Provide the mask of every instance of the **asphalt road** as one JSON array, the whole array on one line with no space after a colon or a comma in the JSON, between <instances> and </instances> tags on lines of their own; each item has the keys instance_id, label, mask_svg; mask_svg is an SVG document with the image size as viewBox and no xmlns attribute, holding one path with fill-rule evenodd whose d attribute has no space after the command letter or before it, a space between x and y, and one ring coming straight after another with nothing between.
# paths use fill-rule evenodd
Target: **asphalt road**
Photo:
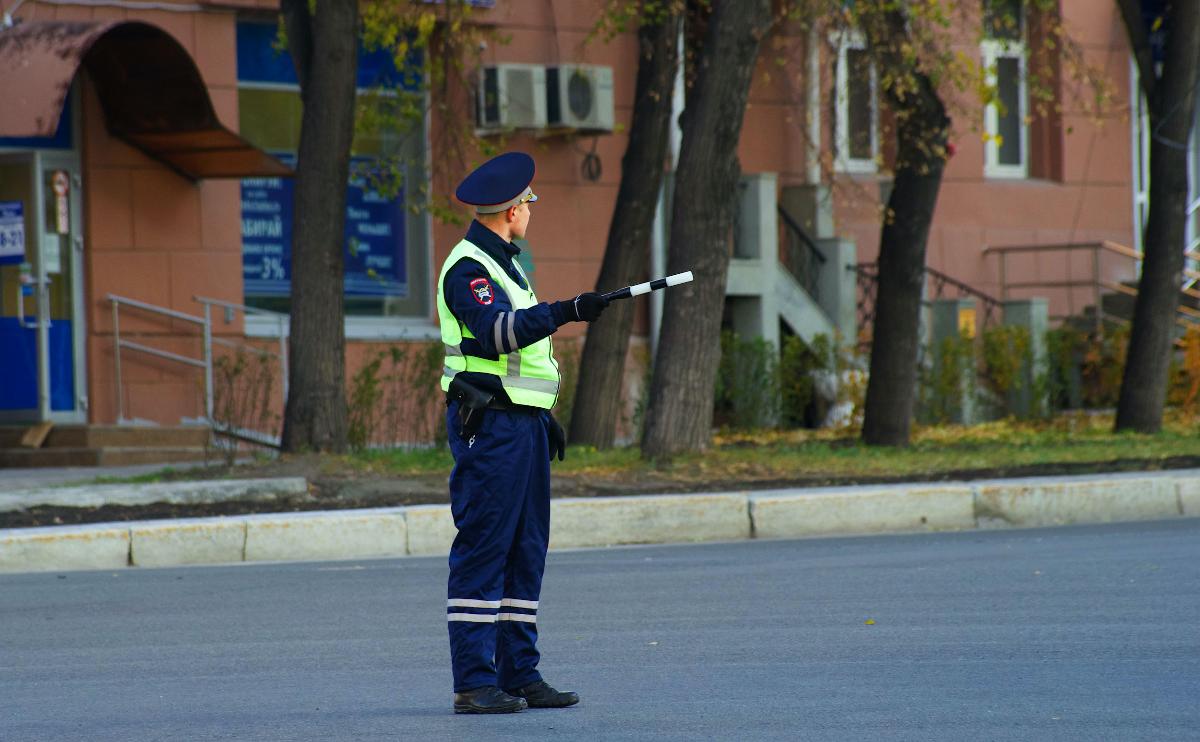
<instances>
[{"instance_id":1,"label":"asphalt road","mask_svg":"<svg viewBox=\"0 0 1200 742\"><path fill-rule=\"evenodd\" d=\"M512 716L469 717L452 715L444 611L445 561L432 559L0 576L0 740L359 740L522 739L1137 740L1200 740L1200 519L1120 526L594 550L551 554L540 613L544 675L554 684L581 692L582 705L568 710L532 710Z\"/></svg>"}]
</instances>

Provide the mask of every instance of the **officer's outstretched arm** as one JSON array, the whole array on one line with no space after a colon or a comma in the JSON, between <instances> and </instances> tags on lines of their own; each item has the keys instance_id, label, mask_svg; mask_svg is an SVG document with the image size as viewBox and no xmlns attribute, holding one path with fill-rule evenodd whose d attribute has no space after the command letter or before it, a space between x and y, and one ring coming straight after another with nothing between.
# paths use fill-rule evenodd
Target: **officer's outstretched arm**
<instances>
[{"instance_id":1,"label":"officer's outstretched arm","mask_svg":"<svg viewBox=\"0 0 1200 742\"><path fill-rule=\"evenodd\" d=\"M462 260L452 269L445 282L445 301L455 317L467 327L484 355L496 355L507 354L537 342L554 333L560 326L573 321L595 321L609 302L598 294L590 292L582 294L572 299L550 303L541 303L525 309L513 309L510 299L503 289L495 285L481 265L472 260Z\"/></svg>"},{"instance_id":2,"label":"officer's outstretched arm","mask_svg":"<svg viewBox=\"0 0 1200 742\"><path fill-rule=\"evenodd\" d=\"M552 334L565 323L576 321L595 321L608 303L599 294L585 293L574 299L549 303L541 303L526 309L508 310L499 314L493 327L493 334L496 339L495 345L503 354L535 343Z\"/></svg>"}]
</instances>

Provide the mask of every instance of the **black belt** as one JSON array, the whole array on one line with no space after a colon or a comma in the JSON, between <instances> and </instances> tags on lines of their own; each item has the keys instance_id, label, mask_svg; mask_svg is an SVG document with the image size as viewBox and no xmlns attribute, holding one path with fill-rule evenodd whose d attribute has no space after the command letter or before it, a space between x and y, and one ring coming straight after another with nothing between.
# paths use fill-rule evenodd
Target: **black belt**
<instances>
[{"instance_id":1,"label":"black belt","mask_svg":"<svg viewBox=\"0 0 1200 742\"><path fill-rule=\"evenodd\" d=\"M504 411L516 413L536 415L542 411L541 408L525 405L516 404L493 398L487 405L487 409Z\"/></svg>"}]
</instances>

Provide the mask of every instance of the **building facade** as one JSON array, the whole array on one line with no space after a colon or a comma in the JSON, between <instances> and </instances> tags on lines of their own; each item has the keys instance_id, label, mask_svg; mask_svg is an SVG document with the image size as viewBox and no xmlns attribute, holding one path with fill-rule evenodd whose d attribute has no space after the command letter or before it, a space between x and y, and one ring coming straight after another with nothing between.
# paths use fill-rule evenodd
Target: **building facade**
<instances>
[{"instance_id":1,"label":"building facade","mask_svg":"<svg viewBox=\"0 0 1200 742\"><path fill-rule=\"evenodd\" d=\"M299 137L300 99L289 57L274 48L277 6L269 0L138 3L27 0L0 38L0 158L0 423L51 420L95 423L204 421L213 414L212 360L233 342L275 350L290 307L291 171ZM1114 5L1060 0L1061 19L1089 63L1105 74L1115 93L1110 115L1092 117L1076 106L1067 74L1052 89L1062 109L1045 117L1034 113L1025 71L1037 31L1026 18L1012 34L962 42L993 74L1002 107L977 105L976 115L960 115L928 245L928 266L990 297L1047 296L1053 316L1079 313L1091 300L1096 279L1113 285L1136 278L1137 261L1113 250L1044 249L1001 256L992 247L1111 243L1137 249L1145 205L1144 136L1124 28ZM886 114L879 104L879 78L858 37L788 33L763 56L751 91L739 151L744 178L730 279L730 327L778 339L780 332L856 334L853 265L872 263L878 255L882 205L890 187ZM535 287L547 301L572 296L595 285L615 202L633 103L638 48L632 33L592 38L601 2L499 0L477 3L472 16L508 39L482 51L477 125L504 146L536 157L538 199L526 251L536 262ZM437 268L464 231L418 206L429 193L451 194L454 176L435 168L438 110L403 135L359 133L348 191L346 321L350 369L381 348L437 338L433 289ZM362 53L359 94L367 97L394 69L388 54ZM404 155L391 189L370 178L370 162L384 152ZM634 355L644 359L656 325L654 306L639 309ZM661 270L668 216L657 225L649 274ZM426 96L412 79L390 83L398 95ZM793 251L820 257L813 271L798 270ZM576 343L582 328L569 324L559 336ZM584 107L575 79L587 82ZM642 376L631 362L630 384Z\"/></svg>"}]
</instances>

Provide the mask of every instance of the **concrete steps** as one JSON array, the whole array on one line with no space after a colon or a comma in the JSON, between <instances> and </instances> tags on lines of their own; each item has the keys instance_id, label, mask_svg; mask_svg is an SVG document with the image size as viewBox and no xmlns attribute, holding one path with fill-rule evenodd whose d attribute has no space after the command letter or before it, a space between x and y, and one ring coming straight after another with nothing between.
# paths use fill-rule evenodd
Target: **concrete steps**
<instances>
[{"instance_id":1,"label":"concrete steps","mask_svg":"<svg viewBox=\"0 0 1200 742\"><path fill-rule=\"evenodd\" d=\"M206 449L211 435L210 429L202 427L100 426L78 425L61 425L53 428L40 448L20 447L20 441L29 426L0 426L0 468L34 468L92 466L115 466L194 461L202 461L209 455Z\"/></svg>"}]
</instances>

